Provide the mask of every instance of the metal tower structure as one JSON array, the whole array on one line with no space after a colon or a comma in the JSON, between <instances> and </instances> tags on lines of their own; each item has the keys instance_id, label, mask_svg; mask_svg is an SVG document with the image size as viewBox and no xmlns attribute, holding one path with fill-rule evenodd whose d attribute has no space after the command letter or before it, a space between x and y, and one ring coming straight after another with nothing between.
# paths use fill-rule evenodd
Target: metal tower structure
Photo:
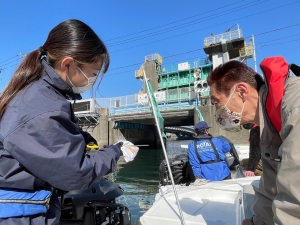
<instances>
[{"instance_id":1,"label":"metal tower structure","mask_svg":"<svg viewBox=\"0 0 300 225\"><path fill-rule=\"evenodd\" d=\"M153 54L145 56L144 62L143 65L141 65L140 69L135 71L135 78L138 79L142 79L143 77L144 71L148 72L147 73L147 78L151 79L150 80L151 86L153 87L154 91L158 91L159 75L161 70L161 66L163 61L163 57L156 53ZM142 93L147 93L145 84L144 84Z\"/></svg>"},{"instance_id":2,"label":"metal tower structure","mask_svg":"<svg viewBox=\"0 0 300 225\"><path fill-rule=\"evenodd\" d=\"M147 75L155 92L155 96L158 103L161 101L166 101L170 103L182 102L197 101L196 105L200 105L205 106L208 102L209 88L206 81L207 76L212 70L212 65L208 58L197 59L180 63L173 65L162 66L162 57L156 53L145 57L145 62L140 69L135 71L135 76L138 80L142 77L144 70L147 70ZM143 103L142 99L145 98L145 104L148 101L145 91L141 91L139 94L139 102Z\"/></svg>"},{"instance_id":3,"label":"metal tower structure","mask_svg":"<svg viewBox=\"0 0 300 225\"><path fill-rule=\"evenodd\" d=\"M254 58L254 68L257 72L256 61L255 48L254 41L254 37L253 35L247 43L243 35L242 31L237 23L231 27L224 32L226 33L216 34L218 35L211 34L211 36L204 38L204 50L213 64L213 69L219 65L227 62L231 60L238 60L242 62L246 62L250 58ZM237 30L232 30L230 29L237 25Z\"/></svg>"}]
</instances>

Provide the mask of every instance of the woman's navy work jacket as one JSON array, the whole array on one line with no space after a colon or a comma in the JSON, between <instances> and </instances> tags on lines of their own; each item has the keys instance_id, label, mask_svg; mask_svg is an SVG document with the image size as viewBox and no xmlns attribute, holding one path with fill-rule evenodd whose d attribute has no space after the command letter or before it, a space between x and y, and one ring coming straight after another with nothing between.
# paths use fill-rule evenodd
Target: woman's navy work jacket
<instances>
[{"instance_id":1,"label":"woman's navy work jacket","mask_svg":"<svg viewBox=\"0 0 300 225\"><path fill-rule=\"evenodd\" d=\"M229 175L230 171L225 161L225 153L230 152L230 145L222 140L217 138L213 138L209 135L200 135L196 137L197 141L197 150L201 159L205 163L201 164L199 160L195 151L194 145L194 141L188 144L188 148L189 162L192 168L194 175L212 181L219 181L225 179ZM220 162L216 162L217 157L211 144L209 140L211 139L215 146L220 158Z\"/></svg>"},{"instance_id":2,"label":"woman's navy work jacket","mask_svg":"<svg viewBox=\"0 0 300 225\"><path fill-rule=\"evenodd\" d=\"M105 175L116 170L120 152L116 146L111 146L85 155L86 143L76 123L71 104L67 99L75 99L76 97L72 90L61 78L52 67L43 60L42 64L44 68L41 78L25 88L14 97L9 103L0 123L0 188L7 188L21 190L39 190L44 189L48 190L52 187L68 191L70 190L85 189L96 180ZM50 207L46 214L42 214L31 217L22 217L5 219L5 220L0 219L0 224L48 224L59 224L60 210L58 199L54 192L50 201Z\"/></svg>"}]
</instances>

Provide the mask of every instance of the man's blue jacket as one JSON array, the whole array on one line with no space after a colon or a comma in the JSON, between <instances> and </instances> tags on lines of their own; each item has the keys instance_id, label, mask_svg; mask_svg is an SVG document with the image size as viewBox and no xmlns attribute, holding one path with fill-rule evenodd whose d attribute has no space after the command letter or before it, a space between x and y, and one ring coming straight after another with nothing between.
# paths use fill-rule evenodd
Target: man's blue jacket
<instances>
[{"instance_id":1,"label":"man's blue jacket","mask_svg":"<svg viewBox=\"0 0 300 225\"><path fill-rule=\"evenodd\" d=\"M231 173L225 161L225 153L230 152L230 145L222 140L218 138L214 138L209 135L199 135L196 137L197 143L197 150L202 162L202 164L198 158L194 146L194 141L190 142L188 146L189 161L193 170L194 175L212 181L218 181L222 180L227 177ZM213 142L219 155L220 160L221 161L217 162L217 157L211 144L209 138Z\"/></svg>"}]
</instances>

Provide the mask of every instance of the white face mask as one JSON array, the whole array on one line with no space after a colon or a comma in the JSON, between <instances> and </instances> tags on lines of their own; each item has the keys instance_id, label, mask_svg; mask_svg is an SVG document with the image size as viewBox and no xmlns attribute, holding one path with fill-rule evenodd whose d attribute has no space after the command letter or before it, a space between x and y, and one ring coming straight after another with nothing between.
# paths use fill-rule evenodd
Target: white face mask
<instances>
[{"instance_id":1,"label":"white face mask","mask_svg":"<svg viewBox=\"0 0 300 225\"><path fill-rule=\"evenodd\" d=\"M243 104L242 110L240 113L236 112L233 111L228 108L227 105L233 94L235 90L235 87L233 91L230 95L225 105L222 106L216 110L215 115L215 119L219 127L224 130L234 132L238 132L242 130L241 127L241 122L242 114L244 109L245 101Z\"/></svg>"},{"instance_id":2,"label":"white face mask","mask_svg":"<svg viewBox=\"0 0 300 225\"><path fill-rule=\"evenodd\" d=\"M83 71L78 67L79 70L82 74L88 81L88 82L85 86L79 87L74 86L74 84L73 84L67 74L67 77L69 81L73 87L72 88L73 92L78 94L82 93L91 89L95 83L97 79L97 76L89 77L87 77Z\"/></svg>"}]
</instances>

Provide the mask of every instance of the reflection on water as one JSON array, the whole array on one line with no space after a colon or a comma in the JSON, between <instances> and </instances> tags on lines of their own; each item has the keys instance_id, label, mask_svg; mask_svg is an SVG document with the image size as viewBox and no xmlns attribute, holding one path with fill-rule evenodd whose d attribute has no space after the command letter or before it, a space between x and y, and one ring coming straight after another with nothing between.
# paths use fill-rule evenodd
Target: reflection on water
<instances>
[{"instance_id":1,"label":"reflection on water","mask_svg":"<svg viewBox=\"0 0 300 225\"><path fill-rule=\"evenodd\" d=\"M158 183L159 177L158 172L159 166L163 158L163 154L162 150L158 149L140 149L134 161L126 163L121 159L118 164L118 169L113 175L112 173L111 179L118 184L124 189L124 194L118 198L118 202L119 202L127 206L130 210L132 217L132 224L137 224L140 217L153 203L155 195L158 189Z\"/></svg>"},{"instance_id":2,"label":"reflection on water","mask_svg":"<svg viewBox=\"0 0 300 225\"><path fill-rule=\"evenodd\" d=\"M187 146L191 141L192 140L181 140L177 141L167 141L167 147L166 145L168 158L173 158L177 155L188 155Z\"/></svg>"},{"instance_id":3,"label":"reflection on water","mask_svg":"<svg viewBox=\"0 0 300 225\"><path fill-rule=\"evenodd\" d=\"M127 206L130 210L132 217L132 225L139 224L139 218L150 208L154 201L155 196L158 191L159 177L159 166L164 157L163 151L160 149L140 149L134 161L127 163L121 159L118 164L118 169L115 173L110 175L109 178L121 186L124 190L124 194L118 198L118 202L119 202ZM190 141L171 141L167 143L167 147L168 155L181 154L187 150L181 150L180 145L185 145Z\"/></svg>"}]
</instances>

